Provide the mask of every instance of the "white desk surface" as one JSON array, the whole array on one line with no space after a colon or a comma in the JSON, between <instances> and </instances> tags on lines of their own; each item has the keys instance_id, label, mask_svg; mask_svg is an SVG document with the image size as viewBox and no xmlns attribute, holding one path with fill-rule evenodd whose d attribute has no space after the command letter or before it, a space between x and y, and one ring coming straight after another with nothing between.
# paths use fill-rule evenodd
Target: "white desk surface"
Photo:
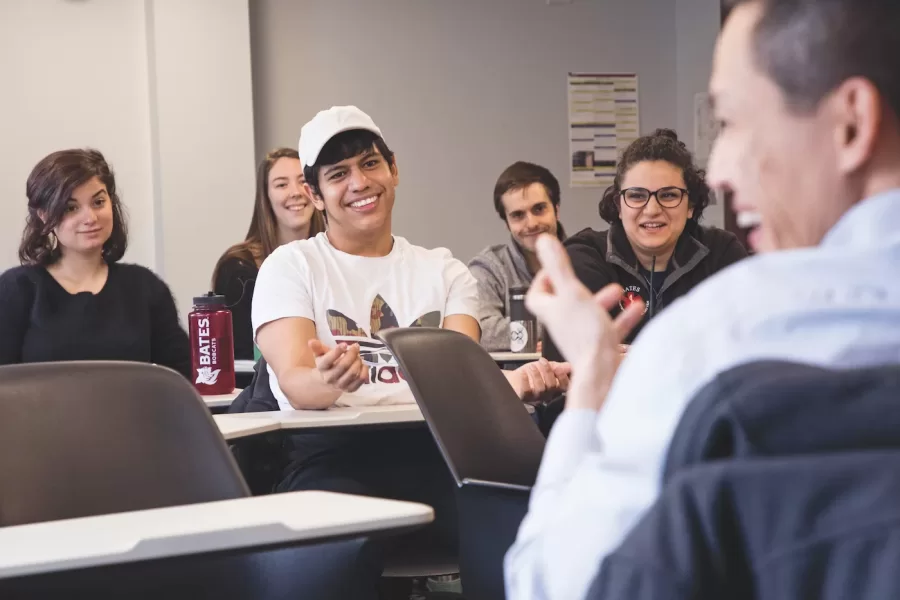
<instances>
[{"instance_id":1,"label":"white desk surface","mask_svg":"<svg viewBox=\"0 0 900 600\"><path fill-rule=\"evenodd\" d=\"M349 427L403 423L424 423L424 418L418 406L414 404L364 407L353 408L337 407L326 410L305 410L226 414L212 415L225 440L231 440L281 430L299 430L303 429Z\"/></svg>"},{"instance_id":2,"label":"white desk surface","mask_svg":"<svg viewBox=\"0 0 900 600\"><path fill-rule=\"evenodd\" d=\"M424 418L417 404L396 405L361 407L335 407L322 411L310 410L282 411L270 414L280 423L281 429L288 430L327 427L349 427L367 425L424 422Z\"/></svg>"},{"instance_id":3,"label":"white desk surface","mask_svg":"<svg viewBox=\"0 0 900 600\"><path fill-rule=\"evenodd\" d=\"M254 371L254 366L257 361L249 360L235 360L235 372L237 373L252 374Z\"/></svg>"},{"instance_id":4,"label":"white desk surface","mask_svg":"<svg viewBox=\"0 0 900 600\"><path fill-rule=\"evenodd\" d=\"M500 363L524 363L538 361L541 357L541 353L525 353L503 352L492 352L490 354L494 361Z\"/></svg>"},{"instance_id":5,"label":"white desk surface","mask_svg":"<svg viewBox=\"0 0 900 600\"><path fill-rule=\"evenodd\" d=\"M242 390L241 388L235 388L230 394L214 395L203 395L202 397L207 407L216 408L227 407L231 405L235 398L239 395Z\"/></svg>"},{"instance_id":6,"label":"white desk surface","mask_svg":"<svg viewBox=\"0 0 900 600\"><path fill-rule=\"evenodd\" d=\"M496 362L532 362L540 359L541 354L537 353L492 352L491 355ZM235 360L235 372L248 374L253 373L255 361L249 360Z\"/></svg>"},{"instance_id":7,"label":"white desk surface","mask_svg":"<svg viewBox=\"0 0 900 600\"><path fill-rule=\"evenodd\" d=\"M278 413L255 413L221 414L212 416L225 440L229 440L281 430L281 423L271 416Z\"/></svg>"},{"instance_id":8,"label":"white desk surface","mask_svg":"<svg viewBox=\"0 0 900 600\"><path fill-rule=\"evenodd\" d=\"M423 415L417 404L362 407L336 407L321 411L311 410L279 411L212 415L225 439L230 440L281 430L297 430L317 428L330 428L409 423L424 423ZM533 414L534 409L531 405L522 404L526 411Z\"/></svg>"},{"instance_id":9,"label":"white desk surface","mask_svg":"<svg viewBox=\"0 0 900 600\"><path fill-rule=\"evenodd\" d=\"M335 537L391 530L428 524L434 519L433 508L422 504L316 491L303 491L66 520L0 528L0 578L37 574L226 550L246 549L269 544L325 541Z\"/></svg>"}]
</instances>

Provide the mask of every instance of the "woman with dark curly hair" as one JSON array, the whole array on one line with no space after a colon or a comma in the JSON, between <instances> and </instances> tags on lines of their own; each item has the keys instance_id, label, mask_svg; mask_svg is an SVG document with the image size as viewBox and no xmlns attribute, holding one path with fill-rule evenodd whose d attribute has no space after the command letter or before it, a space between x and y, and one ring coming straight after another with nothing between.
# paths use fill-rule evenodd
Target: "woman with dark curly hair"
<instances>
[{"instance_id":1,"label":"woman with dark curly hair","mask_svg":"<svg viewBox=\"0 0 900 600\"><path fill-rule=\"evenodd\" d=\"M187 335L179 323L174 301L166 284L145 267L119 263L127 246L126 224L113 173L100 151L75 149L54 152L37 163L27 181L28 214L18 255L23 265L0 274L0 364L80 360L119 360L153 363L167 366L191 377L190 347Z\"/></svg>"},{"instance_id":2,"label":"woman with dark curly hair","mask_svg":"<svg viewBox=\"0 0 900 600\"><path fill-rule=\"evenodd\" d=\"M629 344L649 319L709 276L746 256L746 251L733 234L716 228L698 225L704 210L709 202L711 192L704 179L705 173L694 165L691 153L671 129L658 129L652 134L638 138L628 146L619 160L613 185L604 194L599 207L601 217L611 225L607 231L584 230L570 237L565 243L577 276L594 293L609 283L618 283L626 290L622 305L641 299L645 304L645 317L626 340ZM545 339L542 355L551 360L563 360L551 339Z\"/></svg>"}]
</instances>

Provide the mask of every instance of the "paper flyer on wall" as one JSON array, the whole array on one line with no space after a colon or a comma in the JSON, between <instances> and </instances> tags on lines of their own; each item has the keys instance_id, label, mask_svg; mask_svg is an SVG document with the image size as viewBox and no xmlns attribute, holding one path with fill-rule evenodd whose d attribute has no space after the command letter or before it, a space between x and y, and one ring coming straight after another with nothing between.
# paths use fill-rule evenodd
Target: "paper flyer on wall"
<instances>
[{"instance_id":1,"label":"paper flyer on wall","mask_svg":"<svg viewBox=\"0 0 900 600\"><path fill-rule=\"evenodd\" d=\"M570 172L570 187L596 186L605 188L613 183L618 155L639 135L639 107L638 76L633 74L568 73Z\"/></svg>"}]
</instances>

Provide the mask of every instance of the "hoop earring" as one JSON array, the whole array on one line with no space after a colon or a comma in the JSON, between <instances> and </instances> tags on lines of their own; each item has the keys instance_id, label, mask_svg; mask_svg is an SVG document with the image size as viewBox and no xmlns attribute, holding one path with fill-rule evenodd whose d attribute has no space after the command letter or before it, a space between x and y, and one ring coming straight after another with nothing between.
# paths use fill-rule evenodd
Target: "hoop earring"
<instances>
[{"instance_id":1,"label":"hoop earring","mask_svg":"<svg viewBox=\"0 0 900 600\"><path fill-rule=\"evenodd\" d=\"M47 237L49 241L51 252L57 249L59 244L58 239L54 231L48 233Z\"/></svg>"}]
</instances>

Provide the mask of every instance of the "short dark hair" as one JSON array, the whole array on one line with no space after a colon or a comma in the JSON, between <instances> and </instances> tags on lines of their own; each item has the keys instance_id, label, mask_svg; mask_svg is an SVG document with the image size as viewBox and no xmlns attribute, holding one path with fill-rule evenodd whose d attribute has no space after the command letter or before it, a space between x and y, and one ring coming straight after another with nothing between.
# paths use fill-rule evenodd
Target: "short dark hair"
<instances>
[{"instance_id":1,"label":"short dark hair","mask_svg":"<svg viewBox=\"0 0 900 600\"><path fill-rule=\"evenodd\" d=\"M560 186L556 177L546 167L523 161L518 161L506 168L499 177L495 185L493 197L495 209L501 220L506 221L505 209L502 203L502 196L509 192L522 189L534 183L540 183L544 188L554 208L558 208L561 200Z\"/></svg>"},{"instance_id":2,"label":"short dark hair","mask_svg":"<svg viewBox=\"0 0 900 600\"><path fill-rule=\"evenodd\" d=\"M751 2L759 2L764 12L755 28L753 44L754 58L759 66L780 88L791 108L800 111L811 111L828 94L850 77L862 77L872 82L894 113L900 118L900 47L897 42L897 29L900 22L900 3L896 0L729 0L726 10Z\"/></svg>"},{"instance_id":3,"label":"short dark hair","mask_svg":"<svg viewBox=\"0 0 900 600\"><path fill-rule=\"evenodd\" d=\"M114 173L102 154L96 149L71 149L54 152L42 159L31 171L26 184L26 195L28 199L28 213L19 250L19 260L24 265L37 265L48 266L58 261L62 251L50 236L52 230L58 227L64 216L67 204L76 188L96 177L106 186L113 213L113 228L109 239L103 244L102 257L109 265L121 259L127 247L127 226L123 208L117 193Z\"/></svg>"},{"instance_id":4,"label":"short dark hair","mask_svg":"<svg viewBox=\"0 0 900 600\"><path fill-rule=\"evenodd\" d=\"M683 142L679 141L676 132L670 129L657 129L652 134L637 138L626 148L618 162L613 184L605 191L599 205L600 216L610 224L620 222L619 211L619 203L621 199L621 183L629 169L638 163L646 161L665 161L681 169L688 193L688 202L693 211L690 221L699 222L703 212L710 202L711 191L705 180L705 172L695 165L691 153Z\"/></svg>"},{"instance_id":5,"label":"short dark hair","mask_svg":"<svg viewBox=\"0 0 900 600\"><path fill-rule=\"evenodd\" d=\"M321 190L318 179L319 173L323 166L331 165L356 156L368 151L374 146L392 168L394 164L394 154L389 148L383 138L372 131L360 129L354 129L339 133L330 139L323 147L318 156L314 165L310 166L304 166L304 177L316 196L321 197Z\"/></svg>"}]
</instances>

